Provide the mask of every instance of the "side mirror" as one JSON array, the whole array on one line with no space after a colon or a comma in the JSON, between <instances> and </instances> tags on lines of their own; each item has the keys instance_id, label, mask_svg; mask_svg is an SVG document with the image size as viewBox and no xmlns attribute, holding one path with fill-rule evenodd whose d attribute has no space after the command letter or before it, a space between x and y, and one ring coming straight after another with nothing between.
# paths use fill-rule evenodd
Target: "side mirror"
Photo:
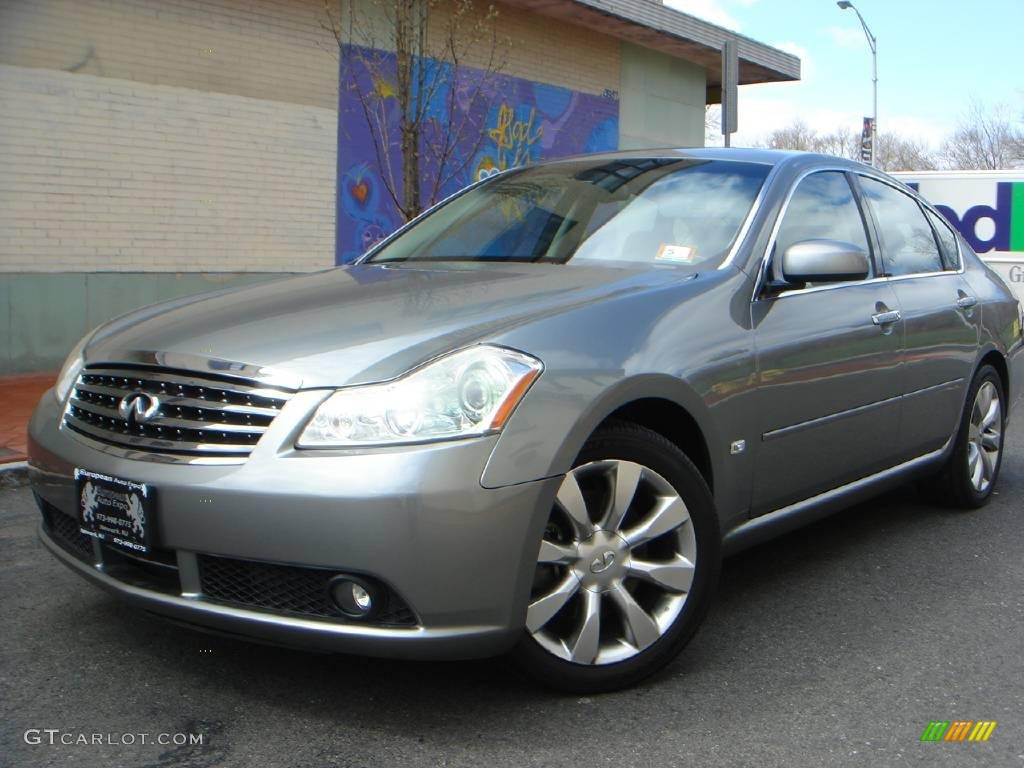
<instances>
[{"instance_id":1,"label":"side mirror","mask_svg":"<svg viewBox=\"0 0 1024 768\"><path fill-rule=\"evenodd\" d=\"M851 243L825 239L814 239L794 243L786 249L782 256L782 276L788 283L814 283L833 282L865 279L870 271L868 255L864 249Z\"/></svg>"}]
</instances>

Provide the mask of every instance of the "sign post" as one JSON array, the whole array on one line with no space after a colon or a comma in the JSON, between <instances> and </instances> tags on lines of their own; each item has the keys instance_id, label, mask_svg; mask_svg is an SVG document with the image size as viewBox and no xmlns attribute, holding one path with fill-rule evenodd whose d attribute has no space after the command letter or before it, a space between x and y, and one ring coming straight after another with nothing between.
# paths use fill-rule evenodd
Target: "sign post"
<instances>
[{"instance_id":1,"label":"sign post","mask_svg":"<svg viewBox=\"0 0 1024 768\"><path fill-rule=\"evenodd\" d=\"M723 44L722 51L721 78L721 128L724 139L724 146L729 147L731 142L731 134L737 131L738 117L737 105L739 72L738 57L735 41L729 40Z\"/></svg>"}]
</instances>

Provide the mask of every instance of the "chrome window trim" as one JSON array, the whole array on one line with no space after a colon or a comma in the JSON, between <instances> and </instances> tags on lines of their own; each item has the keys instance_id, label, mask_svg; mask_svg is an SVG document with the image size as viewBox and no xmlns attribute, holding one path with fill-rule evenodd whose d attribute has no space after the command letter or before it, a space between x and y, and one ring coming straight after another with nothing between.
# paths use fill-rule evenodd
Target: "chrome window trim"
<instances>
[{"instance_id":1,"label":"chrome window trim","mask_svg":"<svg viewBox=\"0 0 1024 768\"><path fill-rule=\"evenodd\" d=\"M716 269L721 270L728 269L733 263L741 248L744 244L753 224L754 220L762 207L775 178L779 174L782 163L776 163L764 178L761 188L735 238L732 246L724 259Z\"/></svg>"},{"instance_id":2,"label":"chrome window trim","mask_svg":"<svg viewBox=\"0 0 1024 768\"><path fill-rule=\"evenodd\" d=\"M945 218L934 207L905 185L888 179L867 169L845 167L838 165L824 165L802 171L791 184L775 221L758 270L755 288L751 302L762 300L769 301L812 293L883 282L891 282L901 280L964 274L965 266L959 236L955 238L957 243L959 266L958 270L946 270L885 277L873 277L862 280L839 282L805 288L796 288L783 291L774 296L766 297L761 295L766 284L768 266L772 251L776 243L777 235L796 189L803 180L814 173L823 172L834 172L851 173L878 181L909 197L937 215L945 223Z\"/></svg>"}]
</instances>

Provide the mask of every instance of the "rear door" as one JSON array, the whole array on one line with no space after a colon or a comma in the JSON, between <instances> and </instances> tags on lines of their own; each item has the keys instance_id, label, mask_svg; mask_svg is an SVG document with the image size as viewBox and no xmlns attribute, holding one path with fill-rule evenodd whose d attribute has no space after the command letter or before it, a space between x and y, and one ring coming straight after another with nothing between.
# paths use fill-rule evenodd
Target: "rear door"
<instances>
[{"instance_id":1,"label":"rear door","mask_svg":"<svg viewBox=\"0 0 1024 768\"><path fill-rule=\"evenodd\" d=\"M873 273L863 280L798 286L764 284L751 305L757 353L759 426L752 514L762 514L870 474L895 463L900 412L900 375L903 329L891 283ZM775 277L774 266L788 246L800 241L823 238L847 242L872 252L864 217L846 173L838 170L814 172L798 182L782 213L769 249L768 277Z\"/></svg>"},{"instance_id":2,"label":"rear door","mask_svg":"<svg viewBox=\"0 0 1024 768\"><path fill-rule=\"evenodd\" d=\"M957 240L947 225L910 195L896 186L875 178L861 175L858 180L877 232L882 268L894 291L903 317L905 354L901 388L904 397L900 435L902 458L910 458L940 448L955 431L976 358L981 309L961 273Z\"/></svg>"}]
</instances>

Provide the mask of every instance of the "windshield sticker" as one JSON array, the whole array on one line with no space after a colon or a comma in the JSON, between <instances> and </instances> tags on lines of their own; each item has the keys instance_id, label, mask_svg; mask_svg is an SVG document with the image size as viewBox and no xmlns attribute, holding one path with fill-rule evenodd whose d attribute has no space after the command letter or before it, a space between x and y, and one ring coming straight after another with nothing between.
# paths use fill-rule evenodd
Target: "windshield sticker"
<instances>
[{"instance_id":1,"label":"windshield sticker","mask_svg":"<svg viewBox=\"0 0 1024 768\"><path fill-rule=\"evenodd\" d=\"M696 248L690 246L666 244L662 244L658 250L656 256L656 260L677 263L691 264L695 261Z\"/></svg>"}]
</instances>

